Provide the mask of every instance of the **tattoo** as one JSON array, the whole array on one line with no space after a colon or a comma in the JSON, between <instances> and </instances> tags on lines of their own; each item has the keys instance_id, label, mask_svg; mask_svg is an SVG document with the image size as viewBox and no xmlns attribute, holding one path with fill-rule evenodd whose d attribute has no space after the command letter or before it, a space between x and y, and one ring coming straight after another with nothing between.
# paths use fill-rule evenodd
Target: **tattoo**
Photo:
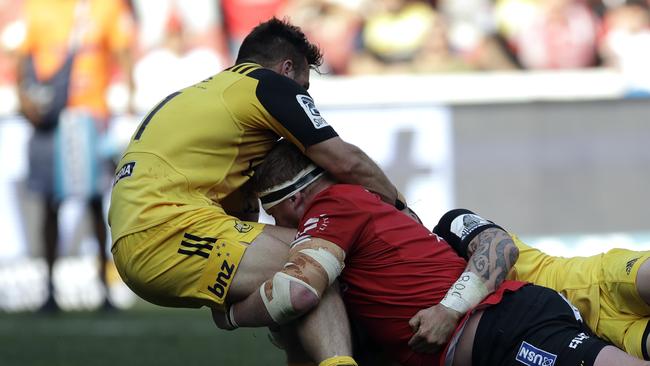
<instances>
[{"instance_id":1,"label":"tattoo","mask_svg":"<svg viewBox=\"0 0 650 366\"><path fill-rule=\"evenodd\" d=\"M479 275L485 282L486 287L492 291L498 287L505 279L510 269L514 263L517 257L517 252L514 243L508 234L501 229L491 228L482 232L476 237L472 241L468 247L473 253L470 258L467 269Z\"/></svg>"},{"instance_id":2,"label":"tattoo","mask_svg":"<svg viewBox=\"0 0 650 366\"><path fill-rule=\"evenodd\" d=\"M502 283L505 279L509 268L508 262L506 257L506 253L509 246L512 242L512 240L508 238L509 239L503 239L498 242L495 249L496 249L495 267L494 269L496 274L495 283L495 287Z\"/></svg>"}]
</instances>

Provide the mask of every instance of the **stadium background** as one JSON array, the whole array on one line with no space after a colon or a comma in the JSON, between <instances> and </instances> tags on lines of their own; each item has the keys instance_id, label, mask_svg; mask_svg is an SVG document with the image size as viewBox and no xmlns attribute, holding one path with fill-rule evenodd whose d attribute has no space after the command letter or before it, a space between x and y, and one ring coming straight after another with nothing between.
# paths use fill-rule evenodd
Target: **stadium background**
<instances>
[{"instance_id":1,"label":"stadium background","mask_svg":"<svg viewBox=\"0 0 650 366\"><path fill-rule=\"evenodd\" d=\"M580 10L589 9L594 35L562 40L571 48L592 47L591 57L557 49L538 59L531 59L522 40L541 30L522 30L512 21L534 12L536 1L374 1L395 12L414 3L427 7L387 34L403 34L397 41L380 43L373 37L372 16L379 8L360 16L366 1L340 2L332 0L274 1L135 1L131 2L140 27L135 74L137 115L126 115L124 77L117 72L108 97L115 114L107 142L118 152L142 116L157 100L172 91L219 71L231 62L230 49L253 19L233 19L247 10L251 18L272 14L287 15L314 35L326 53L325 75L313 75L311 91L322 113L344 138L360 146L386 170L430 228L445 210L457 206L470 208L500 223L537 247L556 255L591 255L616 247L650 250L649 200L650 172L650 105L649 101L650 29L648 19L628 35L627 51L605 52L614 32L620 10L627 6L624 1L559 1L576 24ZM20 1L0 0L0 28L3 52L0 61L0 290L0 365L153 364L278 364L283 356L268 343L264 330L243 330L230 334L213 329L207 311L164 310L139 302L113 272L110 291L114 303L124 311L111 314L87 312L99 306L102 297L94 269L96 255L83 210L73 199L63 206L61 256L54 273L58 299L67 313L52 317L33 313L46 298L37 199L25 188L26 144L32 131L17 112L12 57L21 33ZM185 47L167 67L175 67L163 77L155 67L168 50L164 38L182 31ZM445 26L443 45L424 58L421 51L433 48L423 43L399 44L399 39L432 39L432 31ZM643 10L648 18L647 5L639 3Z\"/></svg>"}]
</instances>

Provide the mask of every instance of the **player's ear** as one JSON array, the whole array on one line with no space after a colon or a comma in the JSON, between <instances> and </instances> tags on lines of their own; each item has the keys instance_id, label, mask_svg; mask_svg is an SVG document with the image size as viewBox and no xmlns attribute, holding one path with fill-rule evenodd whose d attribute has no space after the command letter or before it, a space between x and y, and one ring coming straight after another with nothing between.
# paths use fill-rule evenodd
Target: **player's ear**
<instances>
[{"instance_id":1,"label":"player's ear","mask_svg":"<svg viewBox=\"0 0 650 366\"><path fill-rule=\"evenodd\" d=\"M289 198L291 205L295 208L299 207L304 204L305 200L305 196L303 192L299 191L295 193Z\"/></svg>"},{"instance_id":2,"label":"player's ear","mask_svg":"<svg viewBox=\"0 0 650 366\"><path fill-rule=\"evenodd\" d=\"M287 60L282 61L280 68L280 74L289 77L291 77L291 73L295 71L293 61L289 59L285 59Z\"/></svg>"}]
</instances>

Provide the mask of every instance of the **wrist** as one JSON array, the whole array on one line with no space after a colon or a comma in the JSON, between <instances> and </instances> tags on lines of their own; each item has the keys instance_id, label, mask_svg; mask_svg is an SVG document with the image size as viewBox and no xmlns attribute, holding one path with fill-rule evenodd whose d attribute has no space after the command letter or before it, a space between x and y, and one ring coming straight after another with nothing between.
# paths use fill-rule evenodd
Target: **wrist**
<instances>
[{"instance_id":1,"label":"wrist","mask_svg":"<svg viewBox=\"0 0 650 366\"><path fill-rule=\"evenodd\" d=\"M228 307L225 311L225 317L229 330L233 330L239 328L239 327L235 320L234 315L234 305Z\"/></svg>"},{"instance_id":2,"label":"wrist","mask_svg":"<svg viewBox=\"0 0 650 366\"><path fill-rule=\"evenodd\" d=\"M440 303L442 305L463 315L480 303L489 293L483 281L479 276L472 272L466 270L451 287Z\"/></svg>"}]
</instances>

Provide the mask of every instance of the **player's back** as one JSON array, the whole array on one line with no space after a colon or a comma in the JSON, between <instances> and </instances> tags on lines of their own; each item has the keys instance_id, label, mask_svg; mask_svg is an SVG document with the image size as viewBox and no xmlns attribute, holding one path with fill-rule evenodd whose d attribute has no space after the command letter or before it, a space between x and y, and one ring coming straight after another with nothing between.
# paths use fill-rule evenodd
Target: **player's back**
<instances>
[{"instance_id":1,"label":"player's back","mask_svg":"<svg viewBox=\"0 0 650 366\"><path fill-rule=\"evenodd\" d=\"M248 77L249 72L261 69L257 64L241 64L194 85L171 94L157 105L147 114L134 134L130 143L117 168L109 216L114 241L127 234L146 229L185 212L201 207L213 206L220 210L219 202L246 182L252 175L252 169L263 157L277 139L277 122L259 102L256 93L260 78Z\"/></svg>"},{"instance_id":2,"label":"player's back","mask_svg":"<svg viewBox=\"0 0 650 366\"><path fill-rule=\"evenodd\" d=\"M599 286L601 271L602 254L588 257L572 257L568 258L549 255L524 243L515 235L510 234L519 251L519 256L514 266L508 276L509 279L530 282L557 290L578 307L586 323L595 330L598 321L599 301Z\"/></svg>"}]
</instances>

